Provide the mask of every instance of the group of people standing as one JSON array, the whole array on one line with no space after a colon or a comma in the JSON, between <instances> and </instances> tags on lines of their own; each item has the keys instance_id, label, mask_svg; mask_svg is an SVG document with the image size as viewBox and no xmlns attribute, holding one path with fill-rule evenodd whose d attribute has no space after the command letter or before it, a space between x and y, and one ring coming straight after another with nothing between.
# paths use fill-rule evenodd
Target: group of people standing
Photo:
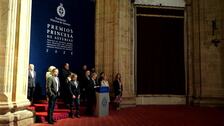
<instances>
[{"instance_id":1,"label":"group of people standing","mask_svg":"<svg viewBox=\"0 0 224 126\"><path fill-rule=\"evenodd\" d=\"M93 115L94 113L94 107L96 100L95 90L97 87L104 86L110 86L105 73L104 72L100 73L100 76L96 73L94 68L90 70L88 70L86 65L83 66L82 70L79 74L79 77L77 74L70 71L68 63L65 63L60 71L59 75L59 70L55 67L54 66L50 66L46 74L46 88L48 103L48 123L53 124L54 122L53 117L53 113L56 100L59 95L64 101L66 106L69 107L70 111L69 115L72 119L75 115L78 119L80 116L80 102L82 101L83 105L85 105L86 109L85 114L89 115ZM114 104L116 109L119 109L121 100L122 92L123 89L121 79L121 75L118 73L113 81L113 86L109 89L113 89L114 95ZM30 63L28 78L28 98L33 104L33 94L35 87L29 85L35 85L36 72L34 70L34 65ZM33 91L32 89L31 87L33 87ZM75 113L74 111L75 108Z\"/></svg>"},{"instance_id":2,"label":"group of people standing","mask_svg":"<svg viewBox=\"0 0 224 126\"><path fill-rule=\"evenodd\" d=\"M57 97L61 96L64 100L65 99L66 104L69 104L70 111L69 116L73 118L75 115L78 119L80 116L79 110L80 102L80 86L77 80L78 75L69 71L69 64L65 64L63 69L61 71L62 75L61 73L59 77L59 70L53 66L50 66L47 73L46 74L46 89L48 101L48 114L47 119L48 117L48 123L52 124L56 121L53 120L53 113L55 104ZM76 108L76 113L74 113L73 108L74 110L74 105Z\"/></svg>"}]
</instances>

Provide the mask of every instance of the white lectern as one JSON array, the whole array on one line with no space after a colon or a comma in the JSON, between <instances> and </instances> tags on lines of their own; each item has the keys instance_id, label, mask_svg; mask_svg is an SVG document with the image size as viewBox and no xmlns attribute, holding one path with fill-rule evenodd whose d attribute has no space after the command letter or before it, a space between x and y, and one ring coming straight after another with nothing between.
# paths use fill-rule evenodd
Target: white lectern
<instances>
[{"instance_id":1,"label":"white lectern","mask_svg":"<svg viewBox=\"0 0 224 126\"><path fill-rule=\"evenodd\" d=\"M109 113L109 87L105 87L101 86L101 87L96 88L96 110L95 112L96 116L107 116Z\"/></svg>"}]
</instances>

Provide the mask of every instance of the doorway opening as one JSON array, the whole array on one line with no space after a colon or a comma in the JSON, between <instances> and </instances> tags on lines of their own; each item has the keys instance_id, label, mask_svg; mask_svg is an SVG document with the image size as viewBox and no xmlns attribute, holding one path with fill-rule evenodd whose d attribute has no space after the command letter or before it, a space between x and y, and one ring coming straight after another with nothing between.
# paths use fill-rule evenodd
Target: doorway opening
<instances>
[{"instance_id":1,"label":"doorway opening","mask_svg":"<svg viewBox=\"0 0 224 126\"><path fill-rule=\"evenodd\" d=\"M159 7L151 6L139 6L136 7L137 43L137 60L136 58L137 66L137 95L150 94L166 94L181 95L185 95L185 73L184 50L184 8Z\"/></svg>"}]
</instances>

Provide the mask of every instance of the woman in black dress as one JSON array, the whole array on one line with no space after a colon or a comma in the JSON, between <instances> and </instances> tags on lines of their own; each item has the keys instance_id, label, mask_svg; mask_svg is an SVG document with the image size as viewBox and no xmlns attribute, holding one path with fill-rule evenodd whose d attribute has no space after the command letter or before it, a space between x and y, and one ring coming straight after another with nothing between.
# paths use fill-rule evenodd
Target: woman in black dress
<instances>
[{"instance_id":1,"label":"woman in black dress","mask_svg":"<svg viewBox=\"0 0 224 126\"><path fill-rule=\"evenodd\" d=\"M121 80L121 74L119 73L117 73L115 77L115 80L113 82L113 86L115 98L114 102L116 110L119 110L120 109L120 105L122 98L122 94L123 88Z\"/></svg>"}]
</instances>

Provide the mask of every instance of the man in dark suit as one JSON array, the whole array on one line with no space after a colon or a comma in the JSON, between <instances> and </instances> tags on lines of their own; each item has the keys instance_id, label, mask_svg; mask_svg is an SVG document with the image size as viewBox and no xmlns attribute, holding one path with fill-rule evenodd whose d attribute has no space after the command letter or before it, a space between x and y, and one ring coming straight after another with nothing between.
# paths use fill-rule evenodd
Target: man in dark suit
<instances>
[{"instance_id":1,"label":"man in dark suit","mask_svg":"<svg viewBox=\"0 0 224 126\"><path fill-rule=\"evenodd\" d=\"M60 97L64 100L65 104L69 103L68 102L68 91L69 93L68 88L68 81L67 81L69 76L70 76L71 73L69 68L69 64L67 63L66 62L63 66L62 70L61 68L60 77L59 75L61 87L60 89L61 95Z\"/></svg>"},{"instance_id":2,"label":"man in dark suit","mask_svg":"<svg viewBox=\"0 0 224 126\"><path fill-rule=\"evenodd\" d=\"M54 109L57 96L59 96L60 80L59 82L58 76L58 72L59 74L58 68L57 70L56 68L52 70L52 76L49 77L47 81L47 94L49 99L48 102L48 113L47 118L48 116L48 122L49 124L53 124L54 120L53 119L53 113Z\"/></svg>"},{"instance_id":3,"label":"man in dark suit","mask_svg":"<svg viewBox=\"0 0 224 126\"><path fill-rule=\"evenodd\" d=\"M70 104L70 113L69 115L72 119L73 117L74 113L73 111L74 105L75 103L76 111L76 117L79 118L80 116L79 110L80 104L80 88L79 84L77 80L77 75L73 73L71 75L71 81L69 82L70 98L71 103Z\"/></svg>"},{"instance_id":4,"label":"man in dark suit","mask_svg":"<svg viewBox=\"0 0 224 126\"><path fill-rule=\"evenodd\" d=\"M96 100L95 89L97 87L97 83L96 78L97 80L97 75L96 73L92 73L91 76L90 81L89 79L89 83L87 83L86 91L87 99L86 113L87 115L91 115L95 114L93 113L94 111L93 112L94 107L93 109Z\"/></svg>"},{"instance_id":5,"label":"man in dark suit","mask_svg":"<svg viewBox=\"0 0 224 126\"><path fill-rule=\"evenodd\" d=\"M28 78L28 98L30 101L32 106L33 104L33 99L35 88L35 84L36 86L35 82L36 78L36 72L34 70L34 65L32 64L29 65Z\"/></svg>"},{"instance_id":6,"label":"man in dark suit","mask_svg":"<svg viewBox=\"0 0 224 126\"><path fill-rule=\"evenodd\" d=\"M81 84L80 85L81 91L81 95L85 104L86 101L87 99L87 86L90 82L90 78L91 80L90 75L90 71L88 70L85 71L85 76L84 76Z\"/></svg>"},{"instance_id":7,"label":"man in dark suit","mask_svg":"<svg viewBox=\"0 0 224 126\"><path fill-rule=\"evenodd\" d=\"M82 100L84 104L86 101L86 96L85 93L86 95L85 91L86 79L87 79L88 82L88 80L90 73L90 71L87 76L88 78L86 78L87 65L83 65L81 72L80 71L78 79L80 83L81 97L81 102Z\"/></svg>"},{"instance_id":8,"label":"man in dark suit","mask_svg":"<svg viewBox=\"0 0 224 126\"><path fill-rule=\"evenodd\" d=\"M61 77L60 75L60 81L64 83L66 83L67 78L71 73L69 68L69 64L67 63L66 62L63 66L63 68L61 70L61 75L60 73Z\"/></svg>"}]
</instances>

